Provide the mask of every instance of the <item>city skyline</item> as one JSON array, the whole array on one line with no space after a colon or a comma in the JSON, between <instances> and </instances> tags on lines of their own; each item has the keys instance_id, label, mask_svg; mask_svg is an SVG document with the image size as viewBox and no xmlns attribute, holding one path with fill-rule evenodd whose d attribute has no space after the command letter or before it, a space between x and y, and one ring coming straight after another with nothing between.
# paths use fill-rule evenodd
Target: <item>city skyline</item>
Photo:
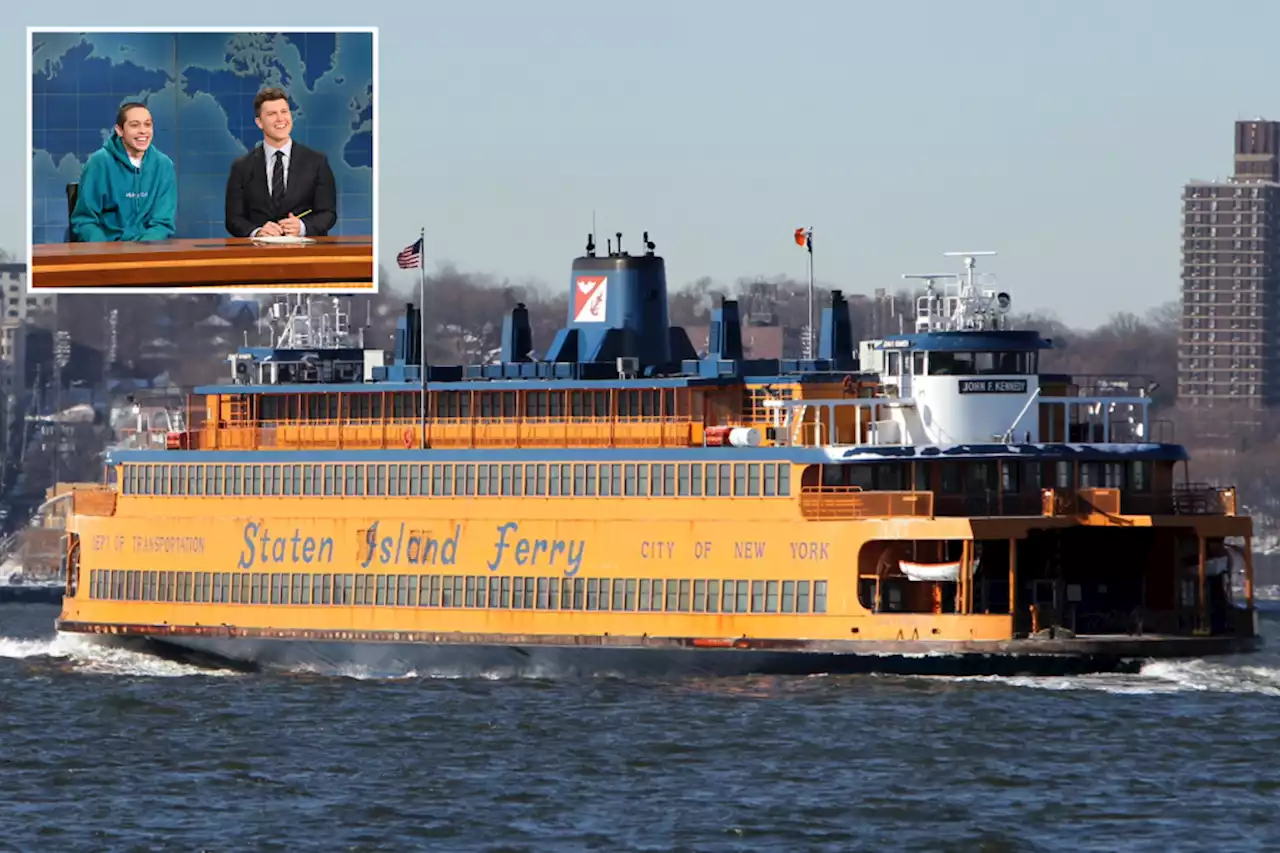
<instances>
[{"instance_id":1,"label":"city skyline","mask_svg":"<svg viewBox=\"0 0 1280 853\"><path fill-rule=\"evenodd\" d=\"M1226 20L1200 4L1141 2L1068 11L996 1L962 9L940 4L908 10L885 4L816 4L799 19L790 10L745 10L727 3L647 5L643 13L566 1L546 9L502 8L503 28L484 25L498 7L481 5L351 16L345 5L319 0L303 25L331 21L379 27L384 105L378 260L398 283L414 276L394 269L394 255L426 226L428 268L446 262L463 271L560 288L595 216L601 239L621 230L629 247L647 230L666 259L673 288L707 275L723 284L748 276L804 278L805 258L790 237L797 226L813 227L817 280L855 295L903 287L902 272L953 272L947 250L999 251L985 266L1013 296L1015 311L1048 310L1072 327L1094 328L1116 312L1140 313L1179 297L1180 191L1188 180L1226 178L1231 158L1229 129L1236 119L1280 117L1273 53L1241 50L1228 61L1203 48L1204 33ZM81 0L25 25L121 25ZM18 205L0 215L0 245L23 247L24 214ZM1280 8L1260 3L1231 9L1265 32L1280 21ZM15 50L4 67L15 106L25 97L23 51ZM243 25L175 10L171 25ZM11 194L21 194L22 169L9 173ZM16 159L20 134L6 144Z\"/></svg>"}]
</instances>

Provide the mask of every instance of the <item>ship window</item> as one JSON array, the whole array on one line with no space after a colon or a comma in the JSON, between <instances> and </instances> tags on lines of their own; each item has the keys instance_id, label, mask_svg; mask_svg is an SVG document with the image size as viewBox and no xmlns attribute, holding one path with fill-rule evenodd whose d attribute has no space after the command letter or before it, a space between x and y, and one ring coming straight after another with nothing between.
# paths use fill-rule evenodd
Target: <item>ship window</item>
<instances>
[{"instance_id":1,"label":"ship window","mask_svg":"<svg viewBox=\"0 0 1280 853\"><path fill-rule=\"evenodd\" d=\"M941 491L945 494L957 494L962 492L961 465L956 462L942 462L940 479L941 483Z\"/></svg>"},{"instance_id":2,"label":"ship window","mask_svg":"<svg viewBox=\"0 0 1280 853\"><path fill-rule=\"evenodd\" d=\"M692 611L698 613L705 612L706 608L706 589L707 581L702 579L694 580L693 589L693 596Z\"/></svg>"},{"instance_id":3,"label":"ship window","mask_svg":"<svg viewBox=\"0 0 1280 853\"><path fill-rule=\"evenodd\" d=\"M441 601L440 606L446 608L455 606L453 594L453 575L445 575L443 578L443 584ZM357 597L359 597L359 585L357 588ZM356 581L360 581L359 576Z\"/></svg>"},{"instance_id":4,"label":"ship window","mask_svg":"<svg viewBox=\"0 0 1280 853\"><path fill-rule=\"evenodd\" d=\"M763 465L763 494L766 496L775 496L777 493L777 473L779 466L775 464L770 463Z\"/></svg>"},{"instance_id":5,"label":"ship window","mask_svg":"<svg viewBox=\"0 0 1280 853\"><path fill-rule=\"evenodd\" d=\"M418 465L413 467L411 486L411 495L422 496L426 496L430 494L431 472L434 466L426 465Z\"/></svg>"},{"instance_id":6,"label":"ship window","mask_svg":"<svg viewBox=\"0 0 1280 853\"><path fill-rule=\"evenodd\" d=\"M313 488L314 484L311 476L312 470L315 466L309 464L302 466L300 483L302 495L313 495L318 492Z\"/></svg>"},{"instance_id":7,"label":"ship window","mask_svg":"<svg viewBox=\"0 0 1280 853\"><path fill-rule=\"evenodd\" d=\"M663 464L663 495L668 497L676 495L676 464Z\"/></svg>"},{"instance_id":8,"label":"ship window","mask_svg":"<svg viewBox=\"0 0 1280 853\"><path fill-rule=\"evenodd\" d=\"M637 607L637 579L627 579L625 582L625 594L624 609L628 611L636 611Z\"/></svg>"},{"instance_id":9,"label":"ship window","mask_svg":"<svg viewBox=\"0 0 1280 853\"><path fill-rule=\"evenodd\" d=\"M465 606L470 608L477 606L476 589L476 582L477 578L474 576L467 576L465 584ZM479 604L483 605L483 597L481 597Z\"/></svg>"},{"instance_id":10,"label":"ship window","mask_svg":"<svg viewBox=\"0 0 1280 853\"><path fill-rule=\"evenodd\" d=\"M638 611L650 611L651 580L642 578L639 582L639 590L640 598Z\"/></svg>"},{"instance_id":11,"label":"ship window","mask_svg":"<svg viewBox=\"0 0 1280 853\"><path fill-rule=\"evenodd\" d=\"M617 487L613 480L613 466L609 464L601 464L599 474L600 478L599 487L599 496L612 496L617 494Z\"/></svg>"},{"instance_id":12,"label":"ship window","mask_svg":"<svg viewBox=\"0 0 1280 853\"><path fill-rule=\"evenodd\" d=\"M1072 463L1068 461L1062 460L1055 463L1056 484L1057 488L1071 488L1073 484L1072 481Z\"/></svg>"},{"instance_id":13,"label":"ship window","mask_svg":"<svg viewBox=\"0 0 1280 853\"><path fill-rule=\"evenodd\" d=\"M687 463L678 464L677 475L677 496L686 496L690 495L690 470L692 466Z\"/></svg>"},{"instance_id":14,"label":"ship window","mask_svg":"<svg viewBox=\"0 0 1280 853\"><path fill-rule=\"evenodd\" d=\"M711 463L706 466L706 496L719 496L718 485L719 481L718 476L718 471L720 463Z\"/></svg>"},{"instance_id":15,"label":"ship window","mask_svg":"<svg viewBox=\"0 0 1280 853\"><path fill-rule=\"evenodd\" d=\"M706 611L709 613L714 613L718 611L719 597L719 581L714 579L707 580Z\"/></svg>"},{"instance_id":16,"label":"ship window","mask_svg":"<svg viewBox=\"0 0 1280 853\"><path fill-rule=\"evenodd\" d=\"M573 495L572 465L568 464L563 464L558 466L560 483L560 494L563 496L569 496Z\"/></svg>"},{"instance_id":17,"label":"ship window","mask_svg":"<svg viewBox=\"0 0 1280 853\"><path fill-rule=\"evenodd\" d=\"M900 374L901 357L901 353L897 351L890 351L887 355L887 368L886 373L890 376L896 376Z\"/></svg>"},{"instance_id":18,"label":"ship window","mask_svg":"<svg viewBox=\"0 0 1280 853\"><path fill-rule=\"evenodd\" d=\"M719 479L718 492L720 496L727 497L731 495L731 466L728 464L720 464L718 478Z\"/></svg>"},{"instance_id":19,"label":"ship window","mask_svg":"<svg viewBox=\"0 0 1280 853\"><path fill-rule=\"evenodd\" d=\"M765 598L765 582L757 580L751 582L752 599L751 602L751 612L755 613L764 612Z\"/></svg>"},{"instance_id":20,"label":"ship window","mask_svg":"<svg viewBox=\"0 0 1280 853\"><path fill-rule=\"evenodd\" d=\"M519 469L511 464L501 464L501 494L505 496L518 494L518 479L513 479L519 475Z\"/></svg>"},{"instance_id":21,"label":"ship window","mask_svg":"<svg viewBox=\"0 0 1280 853\"><path fill-rule=\"evenodd\" d=\"M1130 490L1136 493L1145 493L1150 491L1151 487L1151 467L1152 463L1148 460L1140 460L1132 462L1132 468L1130 480Z\"/></svg>"},{"instance_id":22,"label":"ship window","mask_svg":"<svg viewBox=\"0 0 1280 853\"><path fill-rule=\"evenodd\" d=\"M681 579L679 582L679 589L678 610L681 612L689 612L691 606L690 601L691 581L687 579Z\"/></svg>"},{"instance_id":23,"label":"ship window","mask_svg":"<svg viewBox=\"0 0 1280 853\"><path fill-rule=\"evenodd\" d=\"M761 463L751 463L747 465L748 471L747 496L761 496Z\"/></svg>"},{"instance_id":24,"label":"ship window","mask_svg":"<svg viewBox=\"0 0 1280 853\"><path fill-rule=\"evenodd\" d=\"M973 373L972 353L931 352L928 361L928 375L967 375Z\"/></svg>"},{"instance_id":25,"label":"ship window","mask_svg":"<svg viewBox=\"0 0 1280 853\"><path fill-rule=\"evenodd\" d=\"M765 606L765 612L772 613L778 612L779 581L766 581Z\"/></svg>"},{"instance_id":26,"label":"ship window","mask_svg":"<svg viewBox=\"0 0 1280 853\"><path fill-rule=\"evenodd\" d=\"M782 586L781 612L786 613L793 613L795 610L795 581L783 581Z\"/></svg>"},{"instance_id":27,"label":"ship window","mask_svg":"<svg viewBox=\"0 0 1280 853\"><path fill-rule=\"evenodd\" d=\"M585 496L597 496L597 482L598 472L596 464L589 464L585 467L586 487Z\"/></svg>"},{"instance_id":28,"label":"ship window","mask_svg":"<svg viewBox=\"0 0 1280 853\"><path fill-rule=\"evenodd\" d=\"M371 494L378 496L383 496L388 494L387 487L387 466L383 465L372 465L375 483L371 483L372 488L370 490Z\"/></svg>"},{"instance_id":29,"label":"ship window","mask_svg":"<svg viewBox=\"0 0 1280 853\"><path fill-rule=\"evenodd\" d=\"M1126 488L1125 479L1125 467L1124 463L1116 462L1109 462L1103 464L1103 484L1104 488L1120 489L1122 490Z\"/></svg>"},{"instance_id":30,"label":"ship window","mask_svg":"<svg viewBox=\"0 0 1280 853\"><path fill-rule=\"evenodd\" d=\"M1020 491L1019 472L1019 463L1007 461L1000 462L1001 474L1001 488L1006 493L1016 493Z\"/></svg>"},{"instance_id":31,"label":"ship window","mask_svg":"<svg viewBox=\"0 0 1280 853\"><path fill-rule=\"evenodd\" d=\"M637 470L637 495L646 497L650 495L650 484L649 480L650 466L642 464L636 466Z\"/></svg>"},{"instance_id":32,"label":"ship window","mask_svg":"<svg viewBox=\"0 0 1280 853\"><path fill-rule=\"evenodd\" d=\"M600 597L598 587L600 585L596 579L588 579L587 584L587 604L586 609L592 611L605 608L600 607Z\"/></svg>"},{"instance_id":33,"label":"ship window","mask_svg":"<svg viewBox=\"0 0 1280 853\"><path fill-rule=\"evenodd\" d=\"M625 465L625 487L624 494L627 496L635 496L637 493L636 471L637 465L629 463Z\"/></svg>"},{"instance_id":34,"label":"ship window","mask_svg":"<svg viewBox=\"0 0 1280 853\"><path fill-rule=\"evenodd\" d=\"M810 582L806 580L797 582L797 592L796 613L809 613L809 604Z\"/></svg>"},{"instance_id":35,"label":"ship window","mask_svg":"<svg viewBox=\"0 0 1280 853\"><path fill-rule=\"evenodd\" d=\"M573 468L573 496L582 496L586 494L586 466L581 464L576 464L572 466Z\"/></svg>"},{"instance_id":36,"label":"ship window","mask_svg":"<svg viewBox=\"0 0 1280 853\"><path fill-rule=\"evenodd\" d=\"M584 610L585 578L578 577L573 579L573 592L572 609L577 610ZM566 580L566 587L569 585Z\"/></svg>"},{"instance_id":37,"label":"ship window","mask_svg":"<svg viewBox=\"0 0 1280 853\"><path fill-rule=\"evenodd\" d=\"M691 495L701 497L703 494L703 464L694 464L690 466L691 470Z\"/></svg>"},{"instance_id":38,"label":"ship window","mask_svg":"<svg viewBox=\"0 0 1280 853\"><path fill-rule=\"evenodd\" d=\"M334 494L334 470L335 466L326 464L323 468L323 495L330 496Z\"/></svg>"},{"instance_id":39,"label":"ship window","mask_svg":"<svg viewBox=\"0 0 1280 853\"><path fill-rule=\"evenodd\" d=\"M814 581L813 586L813 613L825 613L827 609L827 581Z\"/></svg>"},{"instance_id":40,"label":"ship window","mask_svg":"<svg viewBox=\"0 0 1280 853\"><path fill-rule=\"evenodd\" d=\"M669 612L675 612L679 611L678 581L674 580L666 580L666 599L665 610Z\"/></svg>"},{"instance_id":41,"label":"ship window","mask_svg":"<svg viewBox=\"0 0 1280 853\"><path fill-rule=\"evenodd\" d=\"M283 466L283 481L281 494L286 495L290 495L294 494L292 466L287 465Z\"/></svg>"},{"instance_id":42,"label":"ship window","mask_svg":"<svg viewBox=\"0 0 1280 853\"><path fill-rule=\"evenodd\" d=\"M548 579L544 577L539 577L536 581L536 609L544 610L549 608L549 600Z\"/></svg>"},{"instance_id":43,"label":"ship window","mask_svg":"<svg viewBox=\"0 0 1280 853\"><path fill-rule=\"evenodd\" d=\"M736 581L735 611L741 613L749 612L749 581L741 580L743 581Z\"/></svg>"},{"instance_id":44,"label":"ship window","mask_svg":"<svg viewBox=\"0 0 1280 853\"><path fill-rule=\"evenodd\" d=\"M743 463L735 463L733 466L734 484L733 489L733 495L739 497L747 495L747 465Z\"/></svg>"},{"instance_id":45,"label":"ship window","mask_svg":"<svg viewBox=\"0 0 1280 853\"><path fill-rule=\"evenodd\" d=\"M466 496L476 495L476 466L471 464L459 466L462 470L463 480L463 487L460 493Z\"/></svg>"},{"instance_id":46,"label":"ship window","mask_svg":"<svg viewBox=\"0 0 1280 853\"><path fill-rule=\"evenodd\" d=\"M292 574L292 581L290 593L290 603L295 604L300 604L305 603L303 596L303 575L299 573Z\"/></svg>"},{"instance_id":47,"label":"ship window","mask_svg":"<svg viewBox=\"0 0 1280 853\"><path fill-rule=\"evenodd\" d=\"M921 351L914 351L912 354L912 373L915 375L925 375L926 353Z\"/></svg>"}]
</instances>

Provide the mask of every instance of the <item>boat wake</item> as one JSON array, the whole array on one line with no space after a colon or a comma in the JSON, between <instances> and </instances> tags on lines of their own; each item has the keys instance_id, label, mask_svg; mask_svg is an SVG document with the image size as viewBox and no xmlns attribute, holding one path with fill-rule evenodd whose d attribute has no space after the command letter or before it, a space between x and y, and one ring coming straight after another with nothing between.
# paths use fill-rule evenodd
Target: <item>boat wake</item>
<instances>
[{"instance_id":1,"label":"boat wake","mask_svg":"<svg viewBox=\"0 0 1280 853\"><path fill-rule=\"evenodd\" d=\"M148 677L223 676L240 674L230 670L205 668L179 663L97 642L94 638L81 635L60 633L53 637L31 638L0 637L0 658L33 660L43 659L68 665L75 673Z\"/></svg>"},{"instance_id":2,"label":"boat wake","mask_svg":"<svg viewBox=\"0 0 1280 853\"><path fill-rule=\"evenodd\" d=\"M1234 665L1199 659L1148 662L1137 674L1105 674L1053 677L1013 677L983 676L952 678L947 680L991 682L1012 687L1061 691L1094 691L1118 694L1144 695L1201 692L1280 696L1280 667Z\"/></svg>"}]
</instances>

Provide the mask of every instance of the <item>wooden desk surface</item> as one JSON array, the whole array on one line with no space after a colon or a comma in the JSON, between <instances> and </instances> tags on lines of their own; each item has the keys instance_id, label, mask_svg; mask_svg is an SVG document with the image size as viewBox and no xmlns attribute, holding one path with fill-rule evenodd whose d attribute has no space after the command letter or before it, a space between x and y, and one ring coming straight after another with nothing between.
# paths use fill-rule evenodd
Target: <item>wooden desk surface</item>
<instances>
[{"instance_id":1,"label":"wooden desk surface","mask_svg":"<svg viewBox=\"0 0 1280 853\"><path fill-rule=\"evenodd\" d=\"M272 244L256 242L250 238L223 238L137 242L38 244L32 247L30 285L33 290L64 289L170 288L174 289L249 288L261 290L309 288L323 291L346 290L372 290L375 281L371 237L315 237L315 242L302 244Z\"/></svg>"}]
</instances>

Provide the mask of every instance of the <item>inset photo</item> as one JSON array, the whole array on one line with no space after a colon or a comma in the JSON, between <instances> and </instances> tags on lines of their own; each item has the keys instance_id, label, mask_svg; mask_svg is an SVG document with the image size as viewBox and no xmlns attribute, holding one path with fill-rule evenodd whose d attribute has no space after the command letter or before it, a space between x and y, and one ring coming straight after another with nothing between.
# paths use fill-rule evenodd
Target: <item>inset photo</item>
<instances>
[{"instance_id":1,"label":"inset photo","mask_svg":"<svg viewBox=\"0 0 1280 853\"><path fill-rule=\"evenodd\" d=\"M209 28L102 29L29 27L29 164L28 169L30 290L67 293L287 292L305 288L331 293L376 291L377 28L296 29L288 32L256 32Z\"/></svg>"}]
</instances>

